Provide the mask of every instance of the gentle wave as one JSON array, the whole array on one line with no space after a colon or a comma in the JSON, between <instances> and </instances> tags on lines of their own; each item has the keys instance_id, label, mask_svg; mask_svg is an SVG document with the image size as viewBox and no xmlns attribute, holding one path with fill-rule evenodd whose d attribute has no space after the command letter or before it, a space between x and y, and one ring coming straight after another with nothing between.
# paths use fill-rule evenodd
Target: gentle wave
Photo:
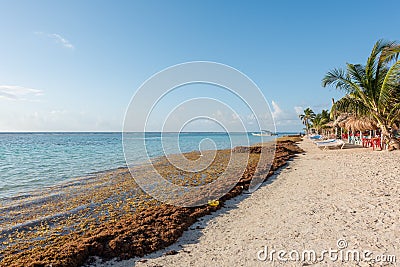
<instances>
[{"instance_id":1,"label":"gentle wave","mask_svg":"<svg viewBox=\"0 0 400 267\"><path fill-rule=\"evenodd\" d=\"M39 188L47 188L72 179L76 177L81 177L126 166L121 133L2 133L0 137L0 201L21 197ZM129 151L141 151L144 139L146 147L146 154L135 153L129 157L133 161L129 164L139 164L151 158L161 156L165 153L170 154L198 150L202 139L212 139L218 149L224 149L239 145L245 145L260 142L260 138L244 133L237 133L231 134L219 133L128 133L123 136L129 147ZM175 147L179 136L179 148ZM214 147L202 147L202 149L214 149Z\"/></svg>"}]
</instances>

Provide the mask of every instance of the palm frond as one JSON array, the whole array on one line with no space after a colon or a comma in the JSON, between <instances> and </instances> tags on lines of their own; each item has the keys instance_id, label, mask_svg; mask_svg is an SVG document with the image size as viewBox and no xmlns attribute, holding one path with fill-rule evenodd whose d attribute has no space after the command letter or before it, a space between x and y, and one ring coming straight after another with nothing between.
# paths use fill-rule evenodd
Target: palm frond
<instances>
[{"instance_id":1,"label":"palm frond","mask_svg":"<svg viewBox=\"0 0 400 267\"><path fill-rule=\"evenodd\" d=\"M385 76L384 80L382 84L379 97L379 101L380 105L385 107L389 106L389 103L392 102L396 103L400 102L400 95L398 94L400 83L400 61L396 61L396 63L390 68Z\"/></svg>"},{"instance_id":2,"label":"palm frond","mask_svg":"<svg viewBox=\"0 0 400 267\"><path fill-rule=\"evenodd\" d=\"M360 64L355 64L355 65L348 63L347 64L347 72L350 76L353 82L357 83L360 87L364 87L366 82L365 78L366 76L365 67Z\"/></svg>"},{"instance_id":3,"label":"palm frond","mask_svg":"<svg viewBox=\"0 0 400 267\"><path fill-rule=\"evenodd\" d=\"M394 60L398 61L398 57L400 53L400 44L399 44L395 41L393 41L386 47L383 49L380 57L379 62L384 63L388 63Z\"/></svg>"},{"instance_id":4,"label":"palm frond","mask_svg":"<svg viewBox=\"0 0 400 267\"><path fill-rule=\"evenodd\" d=\"M367 61L366 70L366 78L368 82L368 87L370 87L372 95L376 99L379 93L372 89L377 88L380 81L379 77L382 77L381 73L382 69L386 68L388 62L391 60L391 56L389 52L385 57L384 51L388 49L397 45L395 41L386 41L380 38L375 44Z\"/></svg>"},{"instance_id":5,"label":"palm frond","mask_svg":"<svg viewBox=\"0 0 400 267\"><path fill-rule=\"evenodd\" d=\"M382 52L383 48L387 46L387 42L382 39L380 39L375 43L367 62L365 69L366 75L368 78L372 78L376 72L378 68L378 54Z\"/></svg>"},{"instance_id":6,"label":"palm frond","mask_svg":"<svg viewBox=\"0 0 400 267\"><path fill-rule=\"evenodd\" d=\"M389 121L389 123L391 127L395 124L399 122L400 122L400 102L398 103L396 103L390 111L388 115Z\"/></svg>"},{"instance_id":7,"label":"palm frond","mask_svg":"<svg viewBox=\"0 0 400 267\"><path fill-rule=\"evenodd\" d=\"M395 48L397 46L397 42L395 41L388 41L381 39L380 38L375 44L367 61L366 68L366 75L369 77L373 77L373 74L377 71L379 71L379 66L383 66L391 60L392 60L394 55L389 52L391 48Z\"/></svg>"},{"instance_id":8,"label":"palm frond","mask_svg":"<svg viewBox=\"0 0 400 267\"><path fill-rule=\"evenodd\" d=\"M370 108L365 105L363 101L361 101L358 97L354 97L354 95L350 94L345 96L339 100L332 106L332 110L339 113L351 113L357 116L365 116L370 114Z\"/></svg>"},{"instance_id":9,"label":"palm frond","mask_svg":"<svg viewBox=\"0 0 400 267\"><path fill-rule=\"evenodd\" d=\"M336 87L336 89L342 90L346 92L346 93L350 93L354 91L355 84L353 84L350 78L343 69L337 68L334 69L328 72L322 80L322 86L325 87L329 85L332 85Z\"/></svg>"}]
</instances>

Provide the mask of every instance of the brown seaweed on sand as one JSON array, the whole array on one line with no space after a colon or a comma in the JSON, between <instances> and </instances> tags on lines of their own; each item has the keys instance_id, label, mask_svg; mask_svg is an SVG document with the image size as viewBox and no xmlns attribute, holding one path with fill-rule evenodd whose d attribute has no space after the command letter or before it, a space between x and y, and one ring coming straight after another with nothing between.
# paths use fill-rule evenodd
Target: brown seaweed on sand
<instances>
[{"instance_id":1,"label":"brown seaweed on sand","mask_svg":"<svg viewBox=\"0 0 400 267\"><path fill-rule=\"evenodd\" d=\"M220 199L220 205L215 207L206 205L198 207L188 208L177 207L160 203L142 192L133 181L126 169L120 169L97 177L95 181L88 181L80 185L80 191L75 188L64 192L58 202L53 200L35 205L33 200L31 205L25 206L21 205L18 209L3 207L0 211L0 219L15 215L13 222L5 220L0 221L0 228L5 229L13 225L13 230L5 231L0 235L0 266L79 266L83 264L92 256L99 256L105 259L117 257L123 259L144 255L163 248L175 242L189 226L201 217L221 208L225 201L240 194L248 187L257 165L257 160L259 156L260 146L254 146L250 148L237 148L237 152L250 149L250 157L248 166L236 186ZM230 150L222 150L216 159L215 166L202 175L195 174L188 179L178 179L182 173L160 160L157 166L162 171L174 182L195 184L212 182L226 166L226 155ZM286 161L302 151L291 141L277 142L274 161L270 171L266 175L266 179L277 169L285 165ZM59 216L52 216L51 210L67 210L78 209L73 213L63 213ZM196 153L187 153L186 158L191 159L196 159ZM35 223L23 225L27 220ZM22 227L14 227L18 223ZM39 220L44 217L48 219Z\"/></svg>"}]
</instances>

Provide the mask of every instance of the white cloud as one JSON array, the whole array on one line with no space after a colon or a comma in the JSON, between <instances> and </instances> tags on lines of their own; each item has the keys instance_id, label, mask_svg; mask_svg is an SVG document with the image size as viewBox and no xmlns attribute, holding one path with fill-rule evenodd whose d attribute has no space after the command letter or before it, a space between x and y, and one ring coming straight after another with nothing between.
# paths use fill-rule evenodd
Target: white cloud
<instances>
[{"instance_id":1,"label":"white cloud","mask_svg":"<svg viewBox=\"0 0 400 267\"><path fill-rule=\"evenodd\" d=\"M300 106L295 106L294 109L296 114L299 115L303 113L304 108Z\"/></svg>"},{"instance_id":2,"label":"white cloud","mask_svg":"<svg viewBox=\"0 0 400 267\"><path fill-rule=\"evenodd\" d=\"M252 113L247 115L246 115L245 119L249 121L254 121L256 118L254 114Z\"/></svg>"},{"instance_id":3,"label":"white cloud","mask_svg":"<svg viewBox=\"0 0 400 267\"><path fill-rule=\"evenodd\" d=\"M231 117L233 121L241 120L240 119L240 118L238 114L236 113L232 113Z\"/></svg>"},{"instance_id":4,"label":"white cloud","mask_svg":"<svg viewBox=\"0 0 400 267\"><path fill-rule=\"evenodd\" d=\"M65 110L51 110L50 113L51 115L66 114L67 114L67 111Z\"/></svg>"},{"instance_id":5,"label":"white cloud","mask_svg":"<svg viewBox=\"0 0 400 267\"><path fill-rule=\"evenodd\" d=\"M12 100L27 100L29 97L34 96L39 96L43 94L43 91L41 90L30 88L19 86L4 85L0 85L0 98Z\"/></svg>"},{"instance_id":6,"label":"white cloud","mask_svg":"<svg viewBox=\"0 0 400 267\"><path fill-rule=\"evenodd\" d=\"M222 111L218 109L219 110L215 110L217 111L211 115L213 115L212 117L218 121L221 121L225 119L225 117Z\"/></svg>"},{"instance_id":7,"label":"white cloud","mask_svg":"<svg viewBox=\"0 0 400 267\"><path fill-rule=\"evenodd\" d=\"M283 117L284 115L284 113L277 103L274 101L272 101L272 115L274 119L274 120L278 120L278 119Z\"/></svg>"},{"instance_id":8,"label":"white cloud","mask_svg":"<svg viewBox=\"0 0 400 267\"><path fill-rule=\"evenodd\" d=\"M122 126L122 118L111 116L104 117L94 113L87 113L83 111L59 109L49 110L24 110L18 109L13 112L13 116L0 116L0 132L5 131L5 132L24 131L43 131L47 132L54 131L60 131L64 132L71 131L120 131ZM87 115L82 116L82 112Z\"/></svg>"},{"instance_id":9,"label":"white cloud","mask_svg":"<svg viewBox=\"0 0 400 267\"><path fill-rule=\"evenodd\" d=\"M55 42L60 44L64 47L70 49L74 49L75 47L69 41L59 34L54 33L50 34L42 32L35 32L35 34L39 35L43 35L48 37L54 40L55 40Z\"/></svg>"},{"instance_id":10,"label":"white cloud","mask_svg":"<svg viewBox=\"0 0 400 267\"><path fill-rule=\"evenodd\" d=\"M272 102L271 104L272 108L272 115L274 119L278 131L292 131L296 129L301 129L301 122L298 117L298 113L299 114L303 111L303 107L297 106L293 107L293 109L285 109L280 107L277 102L273 101Z\"/></svg>"}]
</instances>

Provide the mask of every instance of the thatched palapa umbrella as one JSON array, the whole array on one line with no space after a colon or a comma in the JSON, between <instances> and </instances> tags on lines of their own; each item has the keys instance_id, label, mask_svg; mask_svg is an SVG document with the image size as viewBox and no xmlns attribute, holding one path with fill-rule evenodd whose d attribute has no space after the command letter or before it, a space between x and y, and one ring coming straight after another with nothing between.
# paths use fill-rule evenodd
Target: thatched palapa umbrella
<instances>
[{"instance_id":1,"label":"thatched palapa umbrella","mask_svg":"<svg viewBox=\"0 0 400 267\"><path fill-rule=\"evenodd\" d=\"M341 114L336 120L333 124L345 129L353 131L358 131L375 130L379 128L375 122L371 119L367 117L357 118L356 116L349 114Z\"/></svg>"},{"instance_id":2,"label":"thatched palapa umbrella","mask_svg":"<svg viewBox=\"0 0 400 267\"><path fill-rule=\"evenodd\" d=\"M339 115L333 123L334 126L338 126L342 128L345 128L345 124L347 120L348 120L350 115L345 113L344 113L340 115Z\"/></svg>"},{"instance_id":3,"label":"thatched palapa umbrella","mask_svg":"<svg viewBox=\"0 0 400 267\"><path fill-rule=\"evenodd\" d=\"M346 128L355 131L360 131L375 130L379 128L375 122L369 118L365 117L361 118L357 118L353 116L346 122Z\"/></svg>"},{"instance_id":4,"label":"thatched palapa umbrella","mask_svg":"<svg viewBox=\"0 0 400 267\"><path fill-rule=\"evenodd\" d=\"M357 117L351 114L344 113L337 117L337 118L333 124L340 127L352 132L353 137L356 131L360 131L360 138L362 138L362 133L363 131L380 129L379 128L374 120L370 119L372 118L364 117ZM350 135L349 137L349 143L350 141Z\"/></svg>"}]
</instances>

